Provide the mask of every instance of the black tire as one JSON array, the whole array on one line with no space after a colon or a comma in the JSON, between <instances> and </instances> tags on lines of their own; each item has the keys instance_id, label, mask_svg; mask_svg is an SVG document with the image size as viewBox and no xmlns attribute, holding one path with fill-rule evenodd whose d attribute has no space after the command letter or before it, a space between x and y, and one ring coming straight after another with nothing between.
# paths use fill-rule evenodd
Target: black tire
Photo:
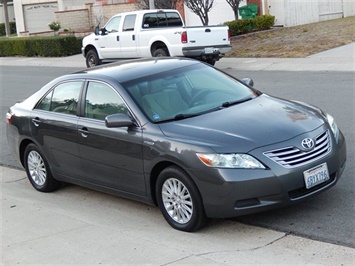
<instances>
[{"instance_id":1,"label":"black tire","mask_svg":"<svg viewBox=\"0 0 355 266\"><path fill-rule=\"evenodd\" d=\"M159 207L164 217L169 224L171 226L175 229L188 232L196 231L200 229L205 225L207 220L200 194L196 186L186 173L177 167L168 167L159 174L156 185L156 195Z\"/></svg>"},{"instance_id":2,"label":"black tire","mask_svg":"<svg viewBox=\"0 0 355 266\"><path fill-rule=\"evenodd\" d=\"M153 54L153 57L165 57L169 56L169 53L167 49L165 48L161 48L156 50L155 50Z\"/></svg>"},{"instance_id":3,"label":"black tire","mask_svg":"<svg viewBox=\"0 0 355 266\"><path fill-rule=\"evenodd\" d=\"M60 185L59 181L55 180L52 175L47 161L40 151L37 146L33 144L29 144L25 149L24 158L24 163L27 175L29 180L34 188L39 191L44 192L50 192L56 190Z\"/></svg>"},{"instance_id":4,"label":"black tire","mask_svg":"<svg viewBox=\"0 0 355 266\"><path fill-rule=\"evenodd\" d=\"M87 68L89 68L97 66L101 64L101 60L100 60L96 51L97 50L92 49L88 51L86 55L86 64Z\"/></svg>"},{"instance_id":5,"label":"black tire","mask_svg":"<svg viewBox=\"0 0 355 266\"><path fill-rule=\"evenodd\" d=\"M215 59L211 58L208 59L207 58L205 62L209 64L210 65L214 66L216 61Z\"/></svg>"}]
</instances>

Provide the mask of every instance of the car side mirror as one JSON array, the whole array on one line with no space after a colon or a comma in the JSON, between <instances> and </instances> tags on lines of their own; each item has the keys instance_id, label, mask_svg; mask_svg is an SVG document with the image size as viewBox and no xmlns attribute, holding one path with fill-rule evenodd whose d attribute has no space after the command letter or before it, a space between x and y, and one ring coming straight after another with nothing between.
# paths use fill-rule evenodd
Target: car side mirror
<instances>
[{"instance_id":1,"label":"car side mirror","mask_svg":"<svg viewBox=\"0 0 355 266\"><path fill-rule=\"evenodd\" d=\"M100 31L99 26L96 26L94 30L95 35L99 35L100 33Z\"/></svg>"},{"instance_id":2,"label":"car side mirror","mask_svg":"<svg viewBox=\"0 0 355 266\"><path fill-rule=\"evenodd\" d=\"M247 85L251 87L255 86L254 85L254 81L250 78L244 78L240 80L242 81L242 82Z\"/></svg>"},{"instance_id":3,"label":"car side mirror","mask_svg":"<svg viewBox=\"0 0 355 266\"><path fill-rule=\"evenodd\" d=\"M106 127L110 128L119 127L126 127L135 126L135 124L129 116L125 114L119 113L115 114L114 114L106 116L105 121Z\"/></svg>"}]
</instances>

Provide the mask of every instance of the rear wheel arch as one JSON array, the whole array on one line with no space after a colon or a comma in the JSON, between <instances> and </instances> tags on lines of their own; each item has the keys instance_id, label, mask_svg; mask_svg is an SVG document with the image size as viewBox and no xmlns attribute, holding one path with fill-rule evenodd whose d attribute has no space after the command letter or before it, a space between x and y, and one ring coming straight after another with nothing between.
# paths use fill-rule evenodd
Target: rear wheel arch
<instances>
[{"instance_id":1,"label":"rear wheel arch","mask_svg":"<svg viewBox=\"0 0 355 266\"><path fill-rule=\"evenodd\" d=\"M160 41L158 41L154 42L151 46L151 50L150 48L151 54L153 57L154 55L158 50L163 51L165 51L166 55L166 56L170 56L169 50L167 46L164 42Z\"/></svg>"},{"instance_id":2,"label":"rear wheel arch","mask_svg":"<svg viewBox=\"0 0 355 266\"><path fill-rule=\"evenodd\" d=\"M19 153L20 161L23 167L25 167L24 159L24 155L26 148L29 144L34 144L34 142L28 139L26 139L22 141L19 148Z\"/></svg>"}]
</instances>

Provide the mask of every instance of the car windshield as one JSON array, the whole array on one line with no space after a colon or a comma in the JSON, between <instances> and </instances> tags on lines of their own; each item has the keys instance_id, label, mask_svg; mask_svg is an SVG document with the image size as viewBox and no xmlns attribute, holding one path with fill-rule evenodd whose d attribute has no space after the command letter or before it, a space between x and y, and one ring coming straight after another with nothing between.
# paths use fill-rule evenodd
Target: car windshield
<instances>
[{"instance_id":1,"label":"car windshield","mask_svg":"<svg viewBox=\"0 0 355 266\"><path fill-rule=\"evenodd\" d=\"M251 99L256 96L255 92L242 83L227 75L215 69L204 64L195 64L190 66L162 72L156 75L148 76L122 84L140 108L152 122L160 122L170 120L177 120L199 115L210 112L219 110Z\"/></svg>"}]
</instances>

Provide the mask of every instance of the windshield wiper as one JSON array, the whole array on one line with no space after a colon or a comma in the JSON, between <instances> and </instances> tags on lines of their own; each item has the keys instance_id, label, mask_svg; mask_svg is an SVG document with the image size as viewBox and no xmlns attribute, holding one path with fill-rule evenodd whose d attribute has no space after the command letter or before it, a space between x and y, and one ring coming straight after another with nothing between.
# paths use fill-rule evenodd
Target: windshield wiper
<instances>
[{"instance_id":1,"label":"windshield wiper","mask_svg":"<svg viewBox=\"0 0 355 266\"><path fill-rule=\"evenodd\" d=\"M221 107L225 108L229 107L233 105L239 104L250 100L254 98L249 96L245 98L239 100L226 102L222 103Z\"/></svg>"},{"instance_id":2,"label":"windshield wiper","mask_svg":"<svg viewBox=\"0 0 355 266\"><path fill-rule=\"evenodd\" d=\"M182 114L177 114L174 118L174 120L181 120L186 118L195 117L193 116L197 116L200 114L184 114L180 113Z\"/></svg>"}]
</instances>

